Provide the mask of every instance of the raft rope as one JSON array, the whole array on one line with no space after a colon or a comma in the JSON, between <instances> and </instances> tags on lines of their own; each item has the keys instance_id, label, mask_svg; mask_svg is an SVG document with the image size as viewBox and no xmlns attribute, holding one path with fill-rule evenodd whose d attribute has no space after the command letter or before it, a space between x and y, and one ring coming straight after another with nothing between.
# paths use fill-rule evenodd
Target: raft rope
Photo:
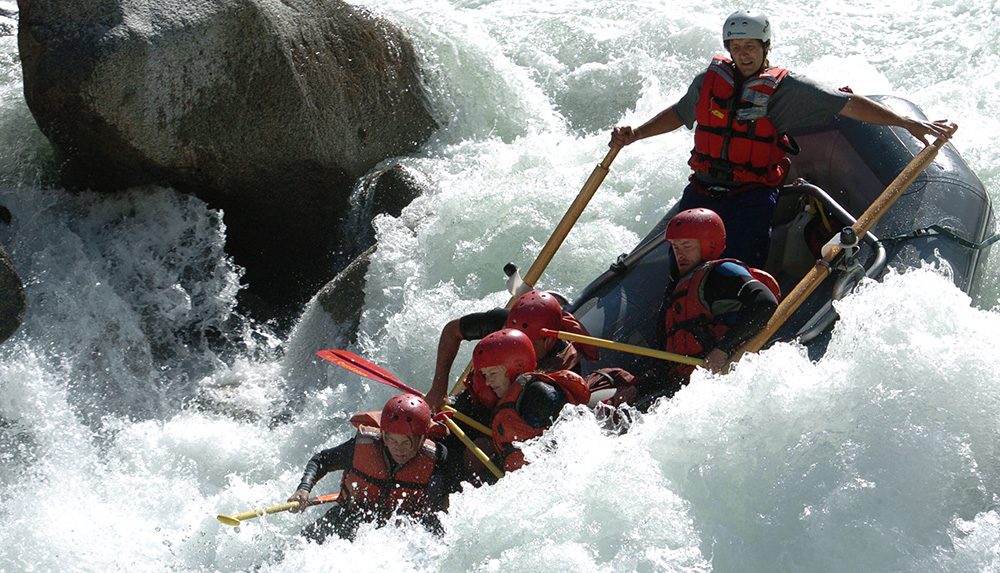
<instances>
[{"instance_id":1,"label":"raft rope","mask_svg":"<svg viewBox=\"0 0 1000 573\"><path fill-rule=\"evenodd\" d=\"M987 239L979 243L972 242L955 234L954 232L937 224L927 227L915 230L910 233L891 238L883 239L879 242L888 249L902 242L919 238L938 236L956 243L969 249L978 250L984 249L1000 240L1000 234L995 234Z\"/></svg>"}]
</instances>

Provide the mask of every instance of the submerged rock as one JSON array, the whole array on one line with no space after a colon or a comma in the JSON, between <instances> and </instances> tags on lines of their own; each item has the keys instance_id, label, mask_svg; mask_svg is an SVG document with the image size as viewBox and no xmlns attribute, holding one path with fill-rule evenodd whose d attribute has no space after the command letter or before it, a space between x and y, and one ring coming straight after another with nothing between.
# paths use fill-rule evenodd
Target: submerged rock
<instances>
[{"instance_id":1,"label":"submerged rock","mask_svg":"<svg viewBox=\"0 0 1000 573\"><path fill-rule=\"evenodd\" d=\"M367 249L356 258L333 279L322 288L316 296L317 301L333 322L341 329L339 334L344 338L338 342L344 345L350 345L355 343L362 310L364 303L364 289L371 256L375 250L374 246Z\"/></svg>"},{"instance_id":2,"label":"submerged rock","mask_svg":"<svg viewBox=\"0 0 1000 573\"><path fill-rule=\"evenodd\" d=\"M4 246L0 245L0 342L5 341L17 331L23 320L26 309L26 298L25 289L21 278Z\"/></svg>"},{"instance_id":3,"label":"submerged rock","mask_svg":"<svg viewBox=\"0 0 1000 573\"><path fill-rule=\"evenodd\" d=\"M230 237L227 249L247 271L246 277L256 295L280 305L287 298L305 300L334 273L331 251L355 181L382 160L415 150L435 128L422 88L414 48L401 31L384 19L338 0L59 0L19 0L18 36L27 104L59 156L63 182L69 189L117 190L150 182L189 191L224 211Z\"/></svg>"}]
</instances>

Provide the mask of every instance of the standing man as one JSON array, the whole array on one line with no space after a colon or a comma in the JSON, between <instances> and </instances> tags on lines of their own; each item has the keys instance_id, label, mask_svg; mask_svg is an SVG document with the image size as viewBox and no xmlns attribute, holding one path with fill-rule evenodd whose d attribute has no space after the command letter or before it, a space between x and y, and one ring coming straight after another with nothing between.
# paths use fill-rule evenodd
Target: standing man
<instances>
[{"instance_id":1,"label":"standing man","mask_svg":"<svg viewBox=\"0 0 1000 573\"><path fill-rule=\"evenodd\" d=\"M740 10L729 16L724 24L722 38L730 57L715 56L706 71L696 76L683 97L677 102L637 128L627 126L615 127L609 145L620 148L638 140L673 131L683 125L695 129L694 146L689 164L693 172L680 200L678 212L701 206L715 211L724 221L730 237L724 256L741 260L751 266L763 267L767 258L772 220L778 192L790 164L785 153L796 153L798 149L786 133L794 128L828 123L836 114L873 124L903 127L927 146L929 136L948 139L953 131L944 120L929 122L899 115L888 107L861 95L828 89L783 68L769 66L767 56L771 46L771 26L766 16L757 10Z\"/></svg>"}]
</instances>

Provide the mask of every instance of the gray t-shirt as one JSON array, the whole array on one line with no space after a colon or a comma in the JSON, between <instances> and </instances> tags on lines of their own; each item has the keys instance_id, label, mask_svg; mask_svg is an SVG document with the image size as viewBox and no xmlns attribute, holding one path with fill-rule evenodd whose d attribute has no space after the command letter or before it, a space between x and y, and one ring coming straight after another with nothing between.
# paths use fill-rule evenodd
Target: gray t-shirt
<instances>
[{"instance_id":1,"label":"gray t-shirt","mask_svg":"<svg viewBox=\"0 0 1000 573\"><path fill-rule=\"evenodd\" d=\"M782 80L777 89L768 102L767 114L778 133L784 133L795 128L827 124L845 106L851 94L824 87L805 77L789 72ZM685 94L673 107L678 117L688 129L693 129L695 122L695 111L706 72L701 72L694 79Z\"/></svg>"}]
</instances>

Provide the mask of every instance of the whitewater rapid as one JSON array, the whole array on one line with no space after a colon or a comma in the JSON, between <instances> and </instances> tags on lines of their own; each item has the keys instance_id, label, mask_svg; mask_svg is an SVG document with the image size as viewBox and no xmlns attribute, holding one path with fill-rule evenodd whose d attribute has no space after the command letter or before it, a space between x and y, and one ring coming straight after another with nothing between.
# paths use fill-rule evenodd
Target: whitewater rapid
<instances>
[{"instance_id":1,"label":"whitewater rapid","mask_svg":"<svg viewBox=\"0 0 1000 573\"><path fill-rule=\"evenodd\" d=\"M545 440L529 446L531 465L491 486L454 495L441 540L416 527L363 528L356 542L307 543L296 533L320 513L279 513L229 528L215 516L282 502L292 493L311 454L349 438L352 413L378 408L394 391L319 361L314 351L347 345L338 327L318 307L307 306L287 337L234 312L241 271L225 256L222 214L170 189L142 188L113 198L60 190L51 151L24 104L15 36L0 37L0 201L14 216L0 236L25 282L29 309L20 331L0 346L0 571L582 571L990 571L1000 569L1000 364L995 341L1000 339L1000 248L989 254L980 294L973 299L953 287L943 263L870 282L837 305L839 320L825 356L811 363L802 347L788 342L744 359L730 376L695 375L691 385L649 413L625 436L607 435L589 411L568 409ZM721 21L738 6L722 2L567 2L365 0L357 3L391 16L415 38L439 130L418 153L394 160L427 182L428 191L396 217L379 216L358 341L348 347L422 390L429 388L439 330L449 318L505 304L502 265L512 261L526 270L606 149L611 126L641 123L677 99L719 46ZM1000 5L991 0L817 4L800 1L763 5L776 29L772 61L838 87L848 84L861 94L889 93L913 101L930 117L960 124L953 144L981 179L995 204L1000 198ZM571 297L640 239L677 198L687 176L691 134L683 130L626 148L539 283ZM337 491L338 476L327 476L314 490L319 494ZM456 372L471 356L467 345L456 362Z\"/></svg>"}]
</instances>

